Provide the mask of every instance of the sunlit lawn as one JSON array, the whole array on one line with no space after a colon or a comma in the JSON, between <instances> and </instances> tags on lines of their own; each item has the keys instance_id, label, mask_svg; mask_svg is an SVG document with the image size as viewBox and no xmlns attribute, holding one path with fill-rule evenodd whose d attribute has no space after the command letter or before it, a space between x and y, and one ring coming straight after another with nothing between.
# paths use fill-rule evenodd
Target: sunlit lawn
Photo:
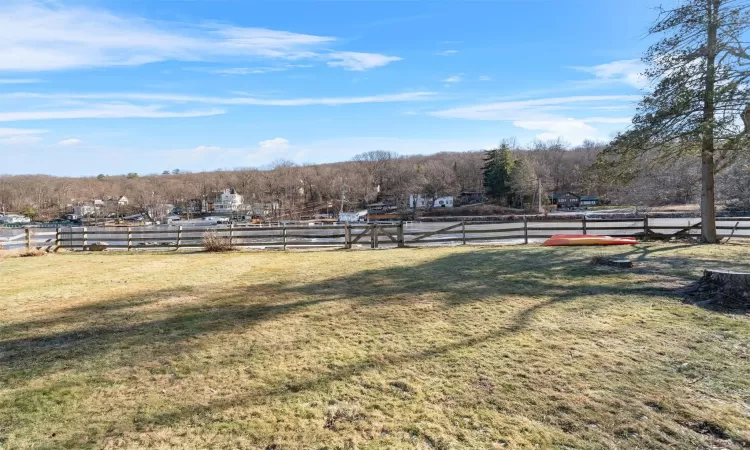
<instances>
[{"instance_id":1,"label":"sunlit lawn","mask_svg":"<svg viewBox=\"0 0 750 450\"><path fill-rule=\"evenodd\" d=\"M682 303L677 291L710 266L749 269L750 247L739 245L712 246L658 245L622 248L469 247L364 251L292 252L59 254L33 258L4 258L0 268L0 448L100 447L255 448L486 448L741 448L750 444L750 317L742 314L712 311ZM627 253L637 262L631 270L598 268L587 264L592 254Z\"/></svg>"}]
</instances>

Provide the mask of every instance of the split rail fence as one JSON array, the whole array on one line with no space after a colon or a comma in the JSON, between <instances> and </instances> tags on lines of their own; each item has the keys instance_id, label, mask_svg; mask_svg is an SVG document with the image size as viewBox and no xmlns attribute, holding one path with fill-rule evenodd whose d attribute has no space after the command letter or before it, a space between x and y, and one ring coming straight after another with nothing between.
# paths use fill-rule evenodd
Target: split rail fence
<instances>
[{"instance_id":1,"label":"split rail fence","mask_svg":"<svg viewBox=\"0 0 750 450\"><path fill-rule=\"evenodd\" d=\"M308 226L298 225L265 226L237 224L210 227L172 226L161 228L124 227L70 228L58 228L54 231L28 228L21 234L0 240L0 245L30 249L67 249L90 250L94 244L105 244L106 248L130 250L160 248L201 248L204 233L210 232L227 239L232 247L278 248L282 249L313 246L351 248L356 246L374 248L416 246L435 244L448 245L487 242L508 242L521 243L538 242L555 234L582 234L628 236L681 236L698 234L700 230L699 219L670 219L645 219L584 219L524 220L512 222L484 222L466 221L447 223L402 223L345 224ZM718 218L717 231L721 237L750 237L750 218Z\"/></svg>"}]
</instances>

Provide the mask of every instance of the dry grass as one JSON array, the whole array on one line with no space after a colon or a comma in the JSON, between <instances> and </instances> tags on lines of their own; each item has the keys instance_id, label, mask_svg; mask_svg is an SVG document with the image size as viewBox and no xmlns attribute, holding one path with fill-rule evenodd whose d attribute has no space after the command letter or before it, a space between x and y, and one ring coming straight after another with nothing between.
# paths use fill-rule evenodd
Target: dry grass
<instances>
[{"instance_id":1,"label":"dry grass","mask_svg":"<svg viewBox=\"0 0 750 450\"><path fill-rule=\"evenodd\" d=\"M205 251L210 252L228 252L233 250L228 237L218 235L217 233L211 231L205 232L202 236L202 243Z\"/></svg>"},{"instance_id":2,"label":"dry grass","mask_svg":"<svg viewBox=\"0 0 750 450\"><path fill-rule=\"evenodd\" d=\"M4 447L133 448L532 448L741 448L750 442L750 319L744 315L719 313L683 303L673 292L699 277L703 267L727 266L747 270L748 246L651 245L603 249L525 247L408 249L358 252L186 254L67 253L41 258L9 258L0 263L0 441ZM594 254L624 254L635 260L636 268L623 271L588 264Z\"/></svg>"}]
</instances>

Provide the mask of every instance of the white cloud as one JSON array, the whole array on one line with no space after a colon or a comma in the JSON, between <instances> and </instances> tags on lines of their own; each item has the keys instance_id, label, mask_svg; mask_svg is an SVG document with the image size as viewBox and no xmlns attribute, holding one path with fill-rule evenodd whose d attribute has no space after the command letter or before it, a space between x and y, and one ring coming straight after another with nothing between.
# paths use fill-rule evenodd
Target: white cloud
<instances>
[{"instance_id":1,"label":"white cloud","mask_svg":"<svg viewBox=\"0 0 750 450\"><path fill-rule=\"evenodd\" d=\"M479 120L493 120L510 121L522 119L526 117L538 117L542 113L570 109L576 105L586 106L603 102L614 103L631 103L639 100L641 96L631 95L604 95L602 96L575 96L511 101L473 105L432 112L429 114L437 117Z\"/></svg>"},{"instance_id":2,"label":"white cloud","mask_svg":"<svg viewBox=\"0 0 750 450\"><path fill-rule=\"evenodd\" d=\"M76 100L106 100L129 101L157 101L187 103L201 103L219 105L246 105L269 106L304 106L319 105L332 106L352 104L371 103L408 102L426 100L433 96L435 92L410 92L394 94L385 94L356 97L336 97L281 99L261 99L250 97L214 97L176 94L126 93L61 94L21 93L5 94L5 98L50 99L54 99L63 101Z\"/></svg>"},{"instance_id":3,"label":"white cloud","mask_svg":"<svg viewBox=\"0 0 750 450\"><path fill-rule=\"evenodd\" d=\"M59 141L57 145L66 146L74 146L79 145L83 142L79 139L73 138L69 139L67 139Z\"/></svg>"},{"instance_id":4,"label":"white cloud","mask_svg":"<svg viewBox=\"0 0 750 450\"><path fill-rule=\"evenodd\" d=\"M570 117L571 113L599 106L603 103L614 106L623 106L637 101L641 96L621 95L606 95L604 96L578 96L547 98L510 101L473 105L433 112L429 114L437 117L479 120L508 121L514 126L525 130L538 131L537 138L545 140L561 138L574 144L580 143L587 139L598 140L606 140L608 135L591 124L623 125L631 122L631 117L594 117L582 118Z\"/></svg>"},{"instance_id":5,"label":"white cloud","mask_svg":"<svg viewBox=\"0 0 750 450\"><path fill-rule=\"evenodd\" d=\"M278 137L277 138L261 141L258 144L260 148L265 150L284 151L288 150L290 147L290 143L287 139Z\"/></svg>"},{"instance_id":6,"label":"white cloud","mask_svg":"<svg viewBox=\"0 0 750 450\"><path fill-rule=\"evenodd\" d=\"M595 66L573 67L574 69L592 74L596 79L591 81L603 83L623 83L639 89L645 88L648 84L648 80L643 74L647 66L642 61L635 59L630 60L620 60Z\"/></svg>"},{"instance_id":7,"label":"white cloud","mask_svg":"<svg viewBox=\"0 0 750 450\"><path fill-rule=\"evenodd\" d=\"M8 128L0 128L0 137L22 136L25 135L34 135L43 134L47 132L47 130L33 129Z\"/></svg>"},{"instance_id":8,"label":"white cloud","mask_svg":"<svg viewBox=\"0 0 750 450\"><path fill-rule=\"evenodd\" d=\"M368 53L332 51L325 48L337 42L335 37L310 35L278 30L239 27L215 24L193 24L158 22L134 16L121 16L104 10L65 6L55 2L30 1L26 2L9 0L0 5L0 29L4 33L0 45L0 70L39 71L115 66L129 66L169 60L198 61L233 59L249 59L316 60L329 61L330 66L340 66L350 70L363 70L384 65L401 59L397 57Z\"/></svg>"},{"instance_id":9,"label":"white cloud","mask_svg":"<svg viewBox=\"0 0 750 450\"><path fill-rule=\"evenodd\" d=\"M451 49L442 51L436 53L436 55L443 56L451 56L456 54L459 52L456 50Z\"/></svg>"},{"instance_id":10,"label":"white cloud","mask_svg":"<svg viewBox=\"0 0 750 450\"><path fill-rule=\"evenodd\" d=\"M199 117L223 114L226 111L219 109L179 111L167 111L158 105L143 106L120 103L113 104L102 104L88 105L84 108L61 110L0 112L0 122L34 120L107 118L111 119L126 118L178 118Z\"/></svg>"},{"instance_id":11,"label":"white cloud","mask_svg":"<svg viewBox=\"0 0 750 450\"><path fill-rule=\"evenodd\" d=\"M41 81L42 80L31 78L0 78L0 84L28 84L37 83Z\"/></svg>"},{"instance_id":12,"label":"white cloud","mask_svg":"<svg viewBox=\"0 0 750 450\"><path fill-rule=\"evenodd\" d=\"M462 77L459 75L455 75L446 78L442 80L445 83L457 83L461 81L462 81Z\"/></svg>"},{"instance_id":13,"label":"white cloud","mask_svg":"<svg viewBox=\"0 0 750 450\"><path fill-rule=\"evenodd\" d=\"M481 81L491 81L492 78L490 76L482 75L484 76L480 76L479 79Z\"/></svg>"},{"instance_id":14,"label":"white cloud","mask_svg":"<svg viewBox=\"0 0 750 450\"><path fill-rule=\"evenodd\" d=\"M589 125L584 121L571 118L564 118L566 119L535 121L519 121L513 122L513 126L529 130L543 132L536 135L537 138L543 140L552 140L560 138L573 144L578 144L586 140L602 140L601 133L595 128Z\"/></svg>"},{"instance_id":15,"label":"white cloud","mask_svg":"<svg viewBox=\"0 0 750 450\"><path fill-rule=\"evenodd\" d=\"M42 140L42 139L39 135L47 132L47 130L11 128L0 128L0 145L19 145L36 143Z\"/></svg>"},{"instance_id":16,"label":"white cloud","mask_svg":"<svg viewBox=\"0 0 750 450\"><path fill-rule=\"evenodd\" d=\"M378 54L354 52L335 52L327 55L330 60L327 64L332 67L342 67L346 70L355 71L362 71L386 65L392 62L403 60L401 57L389 56Z\"/></svg>"},{"instance_id":17,"label":"white cloud","mask_svg":"<svg viewBox=\"0 0 750 450\"><path fill-rule=\"evenodd\" d=\"M0 138L0 145L19 145L34 144L42 140L42 138L38 136L28 135L22 135L18 136L12 136Z\"/></svg>"},{"instance_id":18,"label":"white cloud","mask_svg":"<svg viewBox=\"0 0 750 450\"><path fill-rule=\"evenodd\" d=\"M295 146L290 145L290 141L284 138L278 137L272 139L260 141L256 149L252 149L245 154L245 163L252 165L260 165L267 164L281 156L287 155L290 150Z\"/></svg>"}]
</instances>

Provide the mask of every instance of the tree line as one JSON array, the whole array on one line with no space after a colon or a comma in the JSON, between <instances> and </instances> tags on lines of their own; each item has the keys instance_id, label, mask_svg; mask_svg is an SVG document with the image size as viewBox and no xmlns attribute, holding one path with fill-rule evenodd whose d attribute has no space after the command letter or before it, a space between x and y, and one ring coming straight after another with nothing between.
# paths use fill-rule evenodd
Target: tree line
<instances>
[{"instance_id":1,"label":"tree line","mask_svg":"<svg viewBox=\"0 0 750 450\"><path fill-rule=\"evenodd\" d=\"M446 195L457 196L463 192L485 192L490 202L514 208L522 208L535 201L540 186L544 202L552 192L571 192L596 195L615 204L650 206L696 202L699 198L700 160L699 155L686 153L670 164L661 164L656 154L647 153L634 160L638 166L627 180L612 176L612 168L601 162L606 155L607 144L589 142L572 148L561 141L537 142L522 147L512 140L505 140L497 148L484 151L442 153L426 156L402 156L386 151L365 152L346 162L314 165L297 165L288 161L279 161L264 169L245 168L195 173L186 173L174 170L152 175L127 174L77 178L34 175L0 176L0 211L34 213L43 219L53 219L68 211L69 207L99 199L129 198L129 206L118 212L141 212L162 204L183 205L192 200L211 199L224 189L233 189L244 196L246 203L275 203L278 218L296 219L319 212L355 211L377 202L389 202L406 209L410 195L419 194L428 199ZM748 199L750 160L739 158L718 177L717 192L719 200Z\"/></svg>"}]
</instances>

